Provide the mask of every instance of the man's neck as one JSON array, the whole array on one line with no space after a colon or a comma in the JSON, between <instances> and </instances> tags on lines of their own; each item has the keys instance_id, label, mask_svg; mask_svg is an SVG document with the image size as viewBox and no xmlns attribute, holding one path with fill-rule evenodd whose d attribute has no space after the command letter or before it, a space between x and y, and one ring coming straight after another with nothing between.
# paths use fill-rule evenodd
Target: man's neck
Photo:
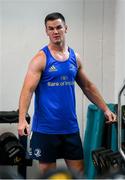
<instances>
[{"instance_id":1,"label":"man's neck","mask_svg":"<svg viewBox=\"0 0 125 180\"><path fill-rule=\"evenodd\" d=\"M66 51L68 48L68 46L64 44L53 44L51 43L48 45L51 50L53 51L62 52L62 53Z\"/></svg>"}]
</instances>

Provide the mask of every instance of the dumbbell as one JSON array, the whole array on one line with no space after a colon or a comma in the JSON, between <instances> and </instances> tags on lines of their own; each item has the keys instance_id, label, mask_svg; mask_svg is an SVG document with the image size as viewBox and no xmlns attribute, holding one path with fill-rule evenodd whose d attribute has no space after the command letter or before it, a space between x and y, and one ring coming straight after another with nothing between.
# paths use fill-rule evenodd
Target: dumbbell
<instances>
[{"instance_id":1,"label":"dumbbell","mask_svg":"<svg viewBox=\"0 0 125 180\"><path fill-rule=\"evenodd\" d=\"M97 170L100 170L100 165L99 158L99 154L100 152L105 150L105 148L103 147L101 147L95 150L92 150L92 158L94 165Z\"/></svg>"},{"instance_id":2,"label":"dumbbell","mask_svg":"<svg viewBox=\"0 0 125 180\"><path fill-rule=\"evenodd\" d=\"M109 168L111 168L111 167L115 169L123 168L122 167L123 159L121 155L117 150L116 152L112 152L108 154L107 154L105 158L106 158L106 162L107 162Z\"/></svg>"},{"instance_id":3,"label":"dumbbell","mask_svg":"<svg viewBox=\"0 0 125 180\"><path fill-rule=\"evenodd\" d=\"M100 148L96 150L92 151L92 158L95 166L99 173L101 173L105 171L107 171L108 168L105 157L106 155L107 154L112 152L112 150L110 149L106 149L103 147L101 148Z\"/></svg>"},{"instance_id":4,"label":"dumbbell","mask_svg":"<svg viewBox=\"0 0 125 180\"><path fill-rule=\"evenodd\" d=\"M109 156L107 155L113 152L111 149L107 149L105 150L100 152L99 155L99 160L100 166L103 171L107 171L109 167L107 161L106 160L106 156Z\"/></svg>"},{"instance_id":5,"label":"dumbbell","mask_svg":"<svg viewBox=\"0 0 125 180\"><path fill-rule=\"evenodd\" d=\"M13 133L9 132L6 132L1 135L0 136L0 162L4 164L10 164L15 165L22 161L23 157L24 159L26 154L25 151L25 149L24 148L19 141L19 140Z\"/></svg>"}]
</instances>

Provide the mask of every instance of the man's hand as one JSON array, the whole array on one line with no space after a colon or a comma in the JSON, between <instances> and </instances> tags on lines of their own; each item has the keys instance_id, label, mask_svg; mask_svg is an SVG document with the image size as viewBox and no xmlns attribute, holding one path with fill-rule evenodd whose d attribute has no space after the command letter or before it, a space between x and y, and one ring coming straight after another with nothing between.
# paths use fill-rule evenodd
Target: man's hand
<instances>
[{"instance_id":1,"label":"man's hand","mask_svg":"<svg viewBox=\"0 0 125 180\"><path fill-rule=\"evenodd\" d=\"M113 112L108 109L108 110L105 111L104 114L107 121L105 122L108 124L113 123L117 121L116 116Z\"/></svg>"},{"instance_id":2,"label":"man's hand","mask_svg":"<svg viewBox=\"0 0 125 180\"><path fill-rule=\"evenodd\" d=\"M19 122L18 127L18 134L21 136L26 135L24 136L28 136L30 133L29 125L26 120L23 122Z\"/></svg>"}]
</instances>

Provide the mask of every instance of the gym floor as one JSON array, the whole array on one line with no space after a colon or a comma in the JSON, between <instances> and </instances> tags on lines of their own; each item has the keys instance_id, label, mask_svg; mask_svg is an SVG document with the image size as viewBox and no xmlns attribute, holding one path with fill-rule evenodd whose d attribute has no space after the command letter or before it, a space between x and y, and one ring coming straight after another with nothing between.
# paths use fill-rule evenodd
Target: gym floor
<instances>
[{"instance_id":1,"label":"gym floor","mask_svg":"<svg viewBox=\"0 0 125 180\"><path fill-rule=\"evenodd\" d=\"M27 178L30 179L36 179L38 176L40 172L38 168L38 161L34 160L33 162L33 166L31 167L27 167ZM61 167L65 168L66 167L65 163L63 159L59 159L58 161L57 159L57 166L60 167Z\"/></svg>"}]
</instances>

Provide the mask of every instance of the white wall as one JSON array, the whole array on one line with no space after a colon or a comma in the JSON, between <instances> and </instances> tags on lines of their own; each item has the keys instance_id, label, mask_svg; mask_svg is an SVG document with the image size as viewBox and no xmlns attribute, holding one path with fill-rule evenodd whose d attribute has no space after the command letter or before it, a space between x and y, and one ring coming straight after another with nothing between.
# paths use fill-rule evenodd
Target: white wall
<instances>
[{"instance_id":1,"label":"white wall","mask_svg":"<svg viewBox=\"0 0 125 180\"><path fill-rule=\"evenodd\" d=\"M70 0L55 1L57 0L46 0L36 1L38 0L30 1L26 1L18 0L20 1L9 0L4 1L0 1L0 6L2 9L2 30L1 28L2 36L2 48L1 46L2 57L0 61L2 69L0 72L0 78L2 75L2 81L0 81L1 91L0 102L2 102L0 110L14 110L18 108L18 104L19 96L23 81L27 68L28 64L31 59L37 52L41 47L45 45L48 41L47 37L44 31L44 19L47 14L56 11L62 12L66 18L67 23L69 28L68 27L67 41L75 50L81 54L81 57L83 57L83 4L83 0L72 0L72 4ZM80 128L82 135L83 129L83 104L82 93L78 87L76 87L77 99L78 99L77 104L77 109ZM7 131L13 132L17 135L17 125L10 125L0 124L0 133ZM38 171L37 167L36 169L37 164L34 160L34 166L28 170L29 177L35 178ZM33 109L33 103L29 111L31 116ZM76 11L79 18L78 20L76 16ZM58 162L62 167L62 162ZM70 16L68 15L70 11Z\"/></svg>"},{"instance_id":2,"label":"white wall","mask_svg":"<svg viewBox=\"0 0 125 180\"><path fill-rule=\"evenodd\" d=\"M0 82L2 81L1 72L1 58L2 60L1 53L1 48L2 38L1 40L2 36L2 32L0 27L0 81ZM1 28L2 26L2 9L0 5L0 26ZM0 99L1 101L1 95L2 97L1 92L1 83L0 84ZM2 105L0 100L0 108L1 110Z\"/></svg>"},{"instance_id":3,"label":"white wall","mask_svg":"<svg viewBox=\"0 0 125 180\"><path fill-rule=\"evenodd\" d=\"M123 0L117 0L116 13L116 24L115 31L116 29L115 34L115 100L117 103L118 99L118 93L122 87L123 86L123 82L125 79L125 1Z\"/></svg>"},{"instance_id":4,"label":"white wall","mask_svg":"<svg viewBox=\"0 0 125 180\"><path fill-rule=\"evenodd\" d=\"M2 48L1 46L2 57L0 60L2 68L0 72L0 78L2 74L2 81L0 81L1 91L0 102L2 102L0 109L6 111L10 110L14 110L18 108L18 104L19 96L23 81L27 68L28 64L31 59L39 50L43 46L48 42L48 40L44 30L44 19L47 14L56 11L63 13L66 19L68 27L67 41L69 45L71 45L75 50L81 54L83 60L83 0L72 0L72 2L69 0L34 0L7 0L5 1L0 1L0 6L2 9L2 30L1 28L2 36ZM82 93L78 87L76 87L77 99L78 99L77 104L77 109L80 128L82 134L83 128L83 120L82 116L83 110L83 104ZM8 125L0 124L0 131L1 133L5 131L11 131L17 133L17 129L16 125ZM30 176L35 178L34 176L37 172L37 168L29 168ZM33 111L33 103L29 111L31 115ZM79 18L76 17L76 12L77 14Z\"/></svg>"},{"instance_id":5,"label":"white wall","mask_svg":"<svg viewBox=\"0 0 125 180\"><path fill-rule=\"evenodd\" d=\"M115 30L114 25L115 27L115 0L86 0L84 4L84 40L83 44L84 50L83 57L84 55L84 64L85 70L88 75L90 78L96 85L105 99L106 103L114 102L114 88L115 70L115 66L114 68L115 63L114 54L115 54L114 49L115 43L114 45ZM90 102L86 99L85 98L84 105L84 112L86 112L87 111L87 107ZM86 119L86 113L84 113L84 119Z\"/></svg>"},{"instance_id":6,"label":"white wall","mask_svg":"<svg viewBox=\"0 0 125 180\"><path fill-rule=\"evenodd\" d=\"M1 61L2 65L2 73L1 71L2 77L1 87L2 95L0 100L2 103L1 110L12 110L18 108L18 101L21 88L25 73L26 73L27 66L32 57L36 54L38 50L48 42L47 36L44 31L44 19L47 14L54 11L58 11L63 13L66 18L69 29L69 37L67 37L68 41L72 46L77 51L82 55L82 49L83 45L82 42L83 24L82 20L83 16L83 4L82 0L77 0L79 1L73 0L71 4L71 2L66 0L62 1L58 1L54 0L50 1L49 0L35 1L19 1L7 0L1 2L2 12L2 22L3 20L2 29L2 57ZM81 94L77 93L80 100L78 111L78 117L81 124L82 122L82 101ZM79 17L79 21L76 17L75 13L76 11ZM70 8L72 10L69 17L69 12ZM77 30L77 36L75 35ZM32 107L30 111L32 113ZM79 92L79 89L76 91ZM66 5L63 4L66 3ZM82 127L82 125L79 126Z\"/></svg>"},{"instance_id":7,"label":"white wall","mask_svg":"<svg viewBox=\"0 0 125 180\"><path fill-rule=\"evenodd\" d=\"M0 60L1 66L0 77L2 77L1 86L1 94L0 99L1 105L0 110L13 110L18 108L18 102L19 96L23 81L27 68L28 64L32 57L36 54L38 50L48 42L44 29L44 17L49 13L54 11L58 11L64 14L69 28L68 27L67 41L70 46L80 53L82 61L84 65L86 72L90 78L96 85L101 92L107 102L114 102L115 62L115 11L116 5L115 0L72 0L72 2L69 0L35 0L17 0L8 0L4 1L0 1L2 12L1 18L2 20L2 27L1 31L2 37L2 46L1 48L2 56ZM83 128L84 122L86 118L86 112L89 101L85 98L83 98L83 95L80 89L76 85L77 105L77 111L81 132L83 132ZM31 115L33 110L33 106L31 106L30 111Z\"/></svg>"}]
</instances>

